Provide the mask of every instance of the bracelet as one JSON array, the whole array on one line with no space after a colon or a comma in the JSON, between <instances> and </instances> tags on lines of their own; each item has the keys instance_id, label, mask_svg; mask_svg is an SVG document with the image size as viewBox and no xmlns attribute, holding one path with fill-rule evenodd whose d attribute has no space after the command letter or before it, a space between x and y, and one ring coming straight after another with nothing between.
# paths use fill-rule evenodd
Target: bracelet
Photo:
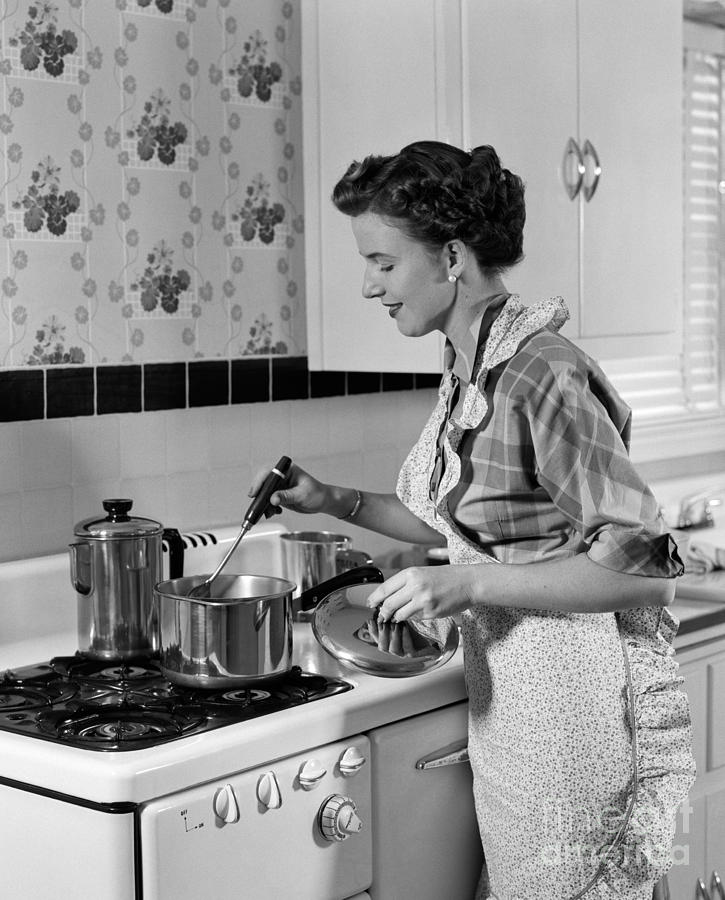
<instances>
[{"instance_id":1,"label":"bracelet","mask_svg":"<svg viewBox=\"0 0 725 900\"><path fill-rule=\"evenodd\" d=\"M339 517L342 520L349 521L354 519L358 514L363 502L363 497L361 491L355 488L356 498L354 504L350 511L346 514Z\"/></svg>"}]
</instances>

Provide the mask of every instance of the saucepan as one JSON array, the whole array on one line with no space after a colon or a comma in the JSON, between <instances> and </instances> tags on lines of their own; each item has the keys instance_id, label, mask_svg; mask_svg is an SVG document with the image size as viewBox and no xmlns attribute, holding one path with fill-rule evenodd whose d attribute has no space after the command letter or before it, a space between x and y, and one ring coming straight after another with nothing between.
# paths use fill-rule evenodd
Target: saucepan
<instances>
[{"instance_id":1,"label":"saucepan","mask_svg":"<svg viewBox=\"0 0 725 900\"><path fill-rule=\"evenodd\" d=\"M214 580L212 598L191 598L188 593L206 577L200 574L159 582L154 591L159 613L161 670L170 681L187 686L213 689L251 685L283 675L292 668L293 652L292 600L297 585L285 579L258 575L220 575ZM367 607L367 597L384 576L376 566L360 566L344 572L302 593L297 600L303 609L313 610L312 631L323 648L340 662L358 670L387 677L405 677L421 673L446 662L458 647L458 628L452 619L391 625L379 623L376 612Z\"/></svg>"}]
</instances>

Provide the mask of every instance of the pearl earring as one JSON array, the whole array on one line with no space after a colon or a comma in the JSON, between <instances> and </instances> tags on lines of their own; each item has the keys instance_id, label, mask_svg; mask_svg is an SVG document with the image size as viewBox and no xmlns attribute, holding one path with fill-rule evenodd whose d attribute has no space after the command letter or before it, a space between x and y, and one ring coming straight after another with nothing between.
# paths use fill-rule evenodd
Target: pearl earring
<instances>
[{"instance_id":1,"label":"pearl earring","mask_svg":"<svg viewBox=\"0 0 725 900\"><path fill-rule=\"evenodd\" d=\"M457 276L454 274L450 274L448 277L448 281L453 284L455 284L457 280Z\"/></svg>"}]
</instances>

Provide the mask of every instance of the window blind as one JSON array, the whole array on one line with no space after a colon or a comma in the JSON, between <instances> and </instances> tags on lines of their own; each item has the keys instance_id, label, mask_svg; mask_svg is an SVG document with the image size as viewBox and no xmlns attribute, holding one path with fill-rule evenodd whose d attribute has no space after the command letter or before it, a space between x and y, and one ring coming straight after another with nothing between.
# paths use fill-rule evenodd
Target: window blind
<instances>
[{"instance_id":1,"label":"window blind","mask_svg":"<svg viewBox=\"0 0 725 900\"><path fill-rule=\"evenodd\" d=\"M723 331L725 296L724 274L725 270L725 55L689 47L684 50L683 81L684 288L682 349L679 355L602 361L603 367L625 400L633 408L637 422L656 421L688 414L721 412L725 406L725 387L723 383L725 336Z\"/></svg>"},{"instance_id":2,"label":"window blind","mask_svg":"<svg viewBox=\"0 0 725 900\"><path fill-rule=\"evenodd\" d=\"M689 409L704 411L718 409L722 400L722 317L721 313L723 260L725 232L723 228L723 196L725 173L723 165L723 139L725 135L725 67L723 58L715 54L687 48L684 54L684 224L684 324L683 369L685 395Z\"/></svg>"}]
</instances>

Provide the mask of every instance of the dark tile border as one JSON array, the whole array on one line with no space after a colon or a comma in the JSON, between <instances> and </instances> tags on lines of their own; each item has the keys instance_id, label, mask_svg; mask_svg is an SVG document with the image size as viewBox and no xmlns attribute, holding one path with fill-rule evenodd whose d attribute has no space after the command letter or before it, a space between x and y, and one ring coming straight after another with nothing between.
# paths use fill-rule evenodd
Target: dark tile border
<instances>
[{"instance_id":1,"label":"dark tile border","mask_svg":"<svg viewBox=\"0 0 725 900\"><path fill-rule=\"evenodd\" d=\"M378 372L309 372L306 357L260 357L230 360L198 360L187 362L131 364L93 367L70 366L0 370L0 422L24 421L47 418L70 417L278 401L413 390L437 387L440 379L438 375Z\"/></svg>"},{"instance_id":2,"label":"dark tile border","mask_svg":"<svg viewBox=\"0 0 725 900\"><path fill-rule=\"evenodd\" d=\"M11 370L0 372L0 421L5 422L39 419L45 418L45 369L30 368L25 370Z\"/></svg>"},{"instance_id":3,"label":"dark tile border","mask_svg":"<svg viewBox=\"0 0 725 900\"><path fill-rule=\"evenodd\" d=\"M196 407L222 405L228 405L230 394L230 365L228 360L202 361L188 365L188 399L189 407Z\"/></svg>"},{"instance_id":4,"label":"dark tile border","mask_svg":"<svg viewBox=\"0 0 725 900\"><path fill-rule=\"evenodd\" d=\"M76 368L50 368L46 370L46 418L75 417L92 415L95 411L95 373L93 368L86 367Z\"/></svg>"},{"instance_id":5,"label":"dark tile border","mask_svg":"<svg viewBox=\"0 0 725 900\"><path fill-rule=\"evenodd\" d=\"M231 404L263 402L269 402L271 395L271 363L267 357L251 358L233 360L231 364Z\"/></svg>"},{"instance_id":6,"label":"dark tile border","mask_svg":"<svg viewBox=\"0 0 725 900\"><path fill-rule=\"evenodd\" d=\"M146 364L143 368L143 407L145 411L155 411L171 409L186 408L187 404L187 363L160 363L158 364Z\"/></svg>"},{"instance_id":7,"label":"dark tile border","mask_svg":"<svg viewBox=\"0 0 725 900\"><path fill-rule=\"evenodd\" d=\"M142 408L142 368L138 365L121 365L117 366L101 366L96 369L96 411L99 415L115 413L140 412Z\"/></svg>"}]
</instances>

